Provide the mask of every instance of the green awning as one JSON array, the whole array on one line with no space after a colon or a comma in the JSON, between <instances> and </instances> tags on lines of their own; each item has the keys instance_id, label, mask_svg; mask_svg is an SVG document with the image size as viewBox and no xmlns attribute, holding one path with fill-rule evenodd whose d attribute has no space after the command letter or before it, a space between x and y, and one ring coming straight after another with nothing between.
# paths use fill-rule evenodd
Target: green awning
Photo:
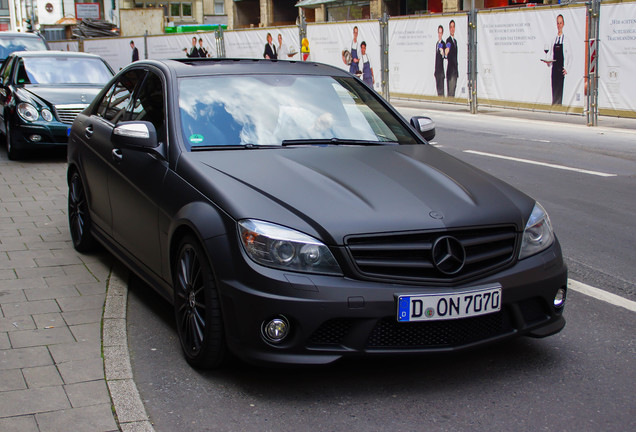
<instances>
[{"instance_id":1,"label":"green awning","mask_svg":"<svg viewBox=\"0 0 636 432\"><path fill-rule=\"evenodd\" d=\"M339 0L301 0L294 6L298 7L313 8L318 7L323 4L335 2Z\"/></svg>"}]
</instances>

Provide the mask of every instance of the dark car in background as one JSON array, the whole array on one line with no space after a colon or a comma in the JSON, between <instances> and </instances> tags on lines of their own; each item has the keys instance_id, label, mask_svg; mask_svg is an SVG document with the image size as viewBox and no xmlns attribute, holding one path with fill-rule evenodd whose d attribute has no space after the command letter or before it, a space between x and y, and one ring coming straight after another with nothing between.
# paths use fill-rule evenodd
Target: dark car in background
<instances>
[{"instance_id":1,"label":"dark car in background","mask_svg":"<svg viewBox=\"0 0 636 432\"><path fill-rule=\"evenodd\" d=\"M218 367L229 352L254 363L326 364L347 356L405 355L459 350L523 335L545 337L563 329L567 271L547 213L539 203L509 185L429 145L420 134L434 135L430 119L414 117L410 124L359 79L335 67L306 62L216 59L138 61L124 68L73 123L68 148L68 212L71 236L76 250L87 252L99 242L174 305L178 336L187 362L196 367Z\"/></svg>"},{"instance_id":2,"label":"dark car in background","mask_svg":"<svg viewBox=\"0 0 636 432\"><path fill-rule=\"evenodd\" d=\"M98 56L84 53L56 51L16 51L6 59L0 70L0 132L4 135L9 159L19 159L27 149L47 148L66 145L70 126L78 113L86 108L103 87L112 77L114 73L108 64Z\"/></svg>"},{"instance_id":3,"label":"dark car in background","mask_svg":"<svg viewBox=\"0 0 636 432\"><path fill-rule=\"evenodd\" d=\"M18 51L35 51L48 50L49 48L45 40L41 35L34 33L26 33L18 32L4 31L0 33L0 65L8 58L11 53Z\"/></svg>"}]
</instances>

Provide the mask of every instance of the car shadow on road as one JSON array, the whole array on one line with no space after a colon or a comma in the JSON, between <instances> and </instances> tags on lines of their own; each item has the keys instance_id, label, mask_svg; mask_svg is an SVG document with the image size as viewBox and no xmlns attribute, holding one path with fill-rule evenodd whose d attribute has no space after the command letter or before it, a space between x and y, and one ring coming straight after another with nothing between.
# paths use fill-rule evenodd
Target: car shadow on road
<instances>
[{"instance_id":1,"label":"car shadow on road","mask_svg":"<svg viewBox=\"0 0 636 432\"><path fill-rule=\"evenodd\" d=\"M160 333L152 336L154 346L166 345L164 351L166 367L173 367L176 362L182 364L177 368L188 375L183 379L208 381L213 386L236 388L243 393L257 395L272 401L314 401L316 397L327 398L332 396L346 394L352 397L363 397L369 394L384 394L390 397L414 393L422 394L433 389L451 389L473 387L495 388L497 384L508 385L517 381L520 385L530 377L541 375L543 370L555 371L567 363L565 351L555 348L554 338L540 340L521 338L462 352L428 355L346 359L327 366L295 367L286 366L265 367L232 360L222 369L207 371L197 371L188 367L181 354L171 305L136 277L132 276L129 282L129 295L135 296L135 303L147 309L148 317L159 320Z\"/></svg>"}]
</instances>

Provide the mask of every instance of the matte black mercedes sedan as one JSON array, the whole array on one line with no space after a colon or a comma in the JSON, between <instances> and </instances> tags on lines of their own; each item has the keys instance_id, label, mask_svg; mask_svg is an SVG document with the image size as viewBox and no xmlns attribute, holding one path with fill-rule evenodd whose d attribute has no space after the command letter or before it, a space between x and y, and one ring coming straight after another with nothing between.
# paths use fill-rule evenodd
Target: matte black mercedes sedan
<instances>
[{"instance_id":1,"label":"matte black mercedes sedan","mask_svg":"<svg viewBox=\"0 0 636 432\"><path fill-rule=\"evenodd\" d=\"M416 117L409 123L360 80L336 68L315 63L260 60L188 59L135 62L121 71L73 123L68 146L68 210L71 235L77 251L88 251L97 240L174 305L178 335L187 361L195 367L218 367L229 354L256 363L324 364L349 356L398 355L459 350L522 335L541 337L559 332L566 323L562 315L566 295L567 271L547 213L539 203L510 186L428 144L423 135L433 136L430 119Z\"/></svg>"},{"instance_id":2,"label":"matte black mercedes sedan","mask_svg":"<svg viewBox=\"0 0 636 432\"><path fill-rule=\"evenodd\" d=\"M56 51L17 51L10 54L0 69L0 132L4 135L9 159L19 159L30 149L58 147L66 146L70 127L76 115L85 109L114 74L111 68L103 59L96 55L84 53Z\"/></svg>"}]
</instances>

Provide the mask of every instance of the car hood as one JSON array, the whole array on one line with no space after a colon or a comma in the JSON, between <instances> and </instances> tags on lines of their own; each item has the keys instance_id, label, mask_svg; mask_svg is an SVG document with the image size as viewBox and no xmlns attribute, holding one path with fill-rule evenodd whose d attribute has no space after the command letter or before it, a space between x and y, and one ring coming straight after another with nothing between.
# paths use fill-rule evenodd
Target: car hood
<instances>
[{"instance_id":1,"label":"car hood","mask_svg":"<svg viewBox=\"0 0 636 432\"><path fill-rule=\"evenodd\" d=\"M235 219L254 218L286 225L318 237L331 244L342 244L345 236L354 234L436 229L506 224L514 224L517 230L522 230L534 204L534 200L503 182L429 145L350 147L340 146L198 152L186 154L184 163L190 166L200 189Z\"/></svg>"},{"instance_id":2,"label":"car hood","mask_svg":"<svg viewBox=\"0 0 636 432\"><path fill-rule=\"evenodd\" d=\"M20 90L22 94L34 99L41 103L44 102L51 105L84 104L87 105L91 103L103 86L83 85L61 86L27 85Z\"/></svg>"}]
</instances>

